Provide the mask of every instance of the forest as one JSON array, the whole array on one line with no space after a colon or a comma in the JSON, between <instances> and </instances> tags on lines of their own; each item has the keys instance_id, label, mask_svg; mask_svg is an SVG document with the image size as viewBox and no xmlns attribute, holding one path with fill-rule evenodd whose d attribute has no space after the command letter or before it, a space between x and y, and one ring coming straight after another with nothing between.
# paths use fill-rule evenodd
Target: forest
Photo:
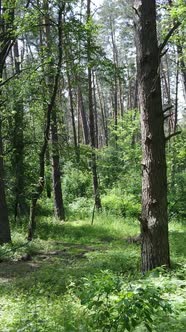
<instances>
[{"instance_id":1,"label":"forest","mask_svg":"<svg viewBox=\"0 0 186 332\"><path fill-rule=\"evenodd\" d=\"M186 2L182 0L0 0L0 332L163 332L186 332L186 209Z\"/></svg>"}]
</instances>

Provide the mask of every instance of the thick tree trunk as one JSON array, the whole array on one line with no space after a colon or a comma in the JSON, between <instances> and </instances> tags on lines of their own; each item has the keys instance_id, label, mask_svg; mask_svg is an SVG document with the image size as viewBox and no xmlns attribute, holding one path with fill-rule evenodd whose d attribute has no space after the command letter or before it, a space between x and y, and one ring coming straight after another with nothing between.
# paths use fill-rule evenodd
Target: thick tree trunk
<instances>
[{"instance_id":1,"label":"thick tree trunk","mask_svg":"<svg viewBox=\"0 0 186 332\"><path fill-rule=\"evenodd\" d=\"M169 250L168 231L167 202L167 180L166 169L165 146L165 140L163 123L164 121L163 117L159 69L160 63L159 49L157 43L156 22L156 9L155 0L135 0L136 21L135 19L136 31L137 61L139 85L139 92L141 115L142 149L143 160L142 163L142 206L141 225L142 241L142 271L144 272L163 265L170 266Z\"/></svg>"}]
</instances>

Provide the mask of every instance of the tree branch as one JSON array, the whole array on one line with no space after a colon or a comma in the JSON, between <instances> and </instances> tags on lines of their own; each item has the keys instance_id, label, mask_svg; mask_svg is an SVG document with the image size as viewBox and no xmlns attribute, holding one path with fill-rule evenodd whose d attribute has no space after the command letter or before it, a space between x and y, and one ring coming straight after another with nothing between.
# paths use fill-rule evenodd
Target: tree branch
<instances>
[{"instance_id":1,"label":"tree branch","mask_svg":"<svg viewBox=\"0 0 186 332\"><path fill-rule=\"evenodd\" d=\"M166 137L165 138L166 142L170 140L171 138L180 134L181 134L181 131L176 131L178 132L175 132Z\"/></svg>"},{"instance_id":2,"label":"tree branch","mask_svg":"<svg viewBox=\"0 0 186 332\"><path fill-rule=\"evenodd\" d=\"M164 121L168 118L172 116L173 116L174 113L171 113L165 116L164 117Z\"/></svg>"},{"instance_id":3,"label":"tree branch","mask_svg":"<svg viewBox=\"0 0 186 332\"><path fill-rule=\"evenodd\" d=\"M178 21L171 29L166 36L163 42L162 41L162 45L161 43L159 47L160 52L160 54L168 42L170 38L173 34L176 29L181 25L181 22Z\"/></svg>"},{"instance_id":4,"label":"tree branch","mask_svg":"<svg viewBox=\"0 0 186 332\"><path fill-rule=\"evenodd\" d=\"M163 114L172 109L173 107L173 105L170 105L166 106L163 110Z\"/></svg>"}]
</instances>

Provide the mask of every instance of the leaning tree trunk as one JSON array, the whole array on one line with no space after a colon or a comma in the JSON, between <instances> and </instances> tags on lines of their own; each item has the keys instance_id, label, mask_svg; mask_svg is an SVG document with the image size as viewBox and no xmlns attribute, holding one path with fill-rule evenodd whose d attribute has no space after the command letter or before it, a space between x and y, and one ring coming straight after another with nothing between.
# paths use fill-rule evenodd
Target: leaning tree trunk
<instances>
[{"instance_id":1,"label":"leaning tree trunk","mask_svg":"<svg viewBox=\"0 0 186 332\"><path fill-rule=\"evenodd\" d=\"M168 231L167 200L167 181L166 168L164 123L162 107L161 91L159 70L160 64L160 53L157 41L156 22L156 7L155 0L135 0L135 11L136 15L135 19L136 33L137 60L139 87L139 92L141 115L142 151L143 158L142 165L142 212L141 219L142 249L142 271L144 272L163 265L170 266L169 250Z\"/></svg>"}]
</instances>

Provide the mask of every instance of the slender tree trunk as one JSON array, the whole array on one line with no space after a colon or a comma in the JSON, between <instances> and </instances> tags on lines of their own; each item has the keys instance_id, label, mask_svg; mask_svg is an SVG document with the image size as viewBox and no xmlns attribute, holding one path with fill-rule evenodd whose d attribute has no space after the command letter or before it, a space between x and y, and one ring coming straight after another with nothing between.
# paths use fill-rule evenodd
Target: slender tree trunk
<instances>
[{"instance_id":1,"label":"slender tree trunk","mask_svg":"<svg viewBox=\"0 0 186 332\"><path fill-rule=\"evenodd\" d=\"M51 136L52 156L51 154L52 162L52 176L53 182L54 202L55 214L57 218L61 220L65 220L65 213L63 201L61 179L60 162L58 142L58 133L57 114L55 104L52 108L51 117ZM50 23L48 10L49 10L48 0L45 0L44 3L45 16L46 32L46 43L48 56L50 57L52 52L52 40L50 28ZM54 82L54 75L50 73L54 71L54 64L52 60L48 68L49 71L47 79L48 91L50 95L51 87L51 82ZM62 36L60 36L61 42L62 43ZM61 46L61 52L62 50L62 44ZM62 29L61 27L61 32L63 32ZM61 23L62 26L62 20Z\"/></svg>"},{"instance_id":2,"label":"slender tree trunk","mask_svg":"<svg viewBox=\"0 0 186 332\"><path fill-rule=\"evenodd\" d=\"M70 72L69 74L69 70L67 67L67 74L68 86L69 96L70 104L70 108L72 123L73 134L74 142L74 146L76 158L77 164L79 161L79 150L77 137L76 128L74 112L73 95L71 83ZM67 65L68 67L68 64Z\"/></svg>"},{"instance_id":3,"label":"slender tree trunk","mask_svg":"<svg viewBox=\"0 0 186 332\"><path fill-rule=\"evenodd\" d=\"M92 164L93 185L94 190L95 204L96 208L99 209L101 208L101 202L99 190L99 185L97 171L97 166L95 148L96 144L95 143L95 136L94 115L93 105L92 84L92 79L91 58L91 31L87 31L87 50L88 70L88 89L89 109L89 115L90 135L91 140L92 156L91 160ZM88 23L91 17L91 12L90 8L91 4L91 0L87 0L87 21Z\"/></svg>"},{"instance_id":4,"label":"slender tree trunk","mask_svg":"<svg viewBox=\"0 0 186 332\"><path fill-rule=\"evenodd\" d=\"M98 115L97 106L96 91L95 77L94 73L92 74L93 78L93 103L95 118L94 116L95 120L95 145L97 149L99 145L99 137L98 122Z\"/></svg>"},{"instance_id":5,"label":"slender tree trunk","mask_svg":"<svg viewBox=\"0 0 186 332\"><path fill-rule=\"evenodd\" d=\"M0 86L0 245L6 243L11 242L10 226L9 222L8 213L5 190L4 175L3 151L2 132L2 113L1 115L2 109L2 91ZM12 41L11 30L13 25L14 15L14 8L11 8L7 13L8 16L5 19L3 16L3 10L6 17L6 9L3 9L2 4L2 1L0 1L0 33L1 37L0 46L0 82L2 82L3 76L3 71L6 59L12 46Z\"/></svg>"},{"instance_id":6,"label":"slender tree trunk","mask_svg":"<svg viewBox=\"0 0 186 332\"><path fill-rule=\"evenodd\" d=\"M7 206L5 193L4 174L3 155L2 137L1 132L1 118L0 121L0 245L4 244L5 243L11 242L10 228L8 216L8 211ZM0 103L1 101L1 91L0 93Z\"/></svg>"},{"instance_id":7,"label":"slender tree trunk","mask_svg":"<svg viewBox=\"0 0 186 332\"><path fill-rule=\"evenodd\" d=\"M24 214L25 210L24 187L24 166L23 162L24 156L23 157L24 150L24 146L23 123L23 101L21 100L17 100L19 101L15 101L15 108L14 129L13 146L14 148L13 165L15 172L15 204L14 213L15 220L16 222L17 216ZM14 54L15 70L16 74L20 74L20 68L18 42L16 41L13 47Z\"/></svg>"},{"instance_id":8,"label":"slender tree trunk","mask_svg":"<svg viewBox=\"0 0 186 332\"><path fill-rule=\"evenodd\" d=\"M156 21L156 7L155 0L135 0L136 17L135 21L136 29L137 62L139 85L139 91L141 115L142 147L142 153L143 157L142 166L142 208L141 223L142 245L142 271L144 272L163 265L170 266L168 231L167 200L167 180L166 169L165 146L165 140L163 124L164 120L163 117L159 69L160 63L160 59L159 50L157 42Z\"/></svg>"},{"instance_id":9,"label":"slender tree trunk","mask_svg":"<svg viewBox=\"0 0 186 332\"><path fill-rule=\"evenodd\" d=\"M89 130L88 126L87 119L85 111L84 103L82 93L81 88L82 87L78 86L78 103L80 111L82 122L83 129L84 139L85 144L88 145L90 142L89 134Z\"/></svg>"},{"instance_id":10,"label":"slender tree trunk","mask_svg":"<svg viewBox=\"0 0 186 332\"><path fill-rule=\"evenodd\" d=\"M104 138L106 146L108 146L108 132L107 123L104 110L104 103L101 93L98 80L96 76L96 82L98 94L98 98L99 100L101 113L102 123L104 134Z\"/></svg>"},{"instance_id":11,"label":"slender tree trunk","mask_svg":"<svg viewBox=\"0 0 186 332\"><path fill-rule=\"evenodd\" d=\"M62 63L62 19L63 7L61 8L60 6L58 13L58 53L59 51L58 61L55 78L54 79L54 83L49 104L47 109L45 123L45 128L43 138L43 142L40 153L39 158L39 175L38 182L35 187L35 189L32 195L30 210L30 217L28 231L28 240L32 241L36 227L36 222L35 218L36 214L36 210L37 202L40 197L42 193L44 188L45 172L45 157L48 144L49 136L50 132L51 118L53 109L55 106L55 104L58 88L60 76L61 67Z\"/></svg>"},{"instance_id":12,"label":"slender tree trunk","mask_svg":"<svg viewBox=\"0 0 186 332\"><path fill-rule=\"evenodd\" d=\"M175 99L175 103L174 118L174 132L176 132L178 123L178 96L179 80L179 60L177 61L176 76L176 84Z\"/></svg>"},{"instance_id":13,"label":"slender tree trunk","mask_svg":"<svg viewBox=\"0 0 186 332\"><path fill-rule=\"evenodd\" d=\"M65 212L64 208L62 192L61 178L60 165L59 150L58 143L59 145L58 139L57 124L56 111L53 110L52 114L51 133L52 153L52 170L53 186L54 196L55 214L57 218L61 220L65 220Z\"/></svg>"}]
</instances>

